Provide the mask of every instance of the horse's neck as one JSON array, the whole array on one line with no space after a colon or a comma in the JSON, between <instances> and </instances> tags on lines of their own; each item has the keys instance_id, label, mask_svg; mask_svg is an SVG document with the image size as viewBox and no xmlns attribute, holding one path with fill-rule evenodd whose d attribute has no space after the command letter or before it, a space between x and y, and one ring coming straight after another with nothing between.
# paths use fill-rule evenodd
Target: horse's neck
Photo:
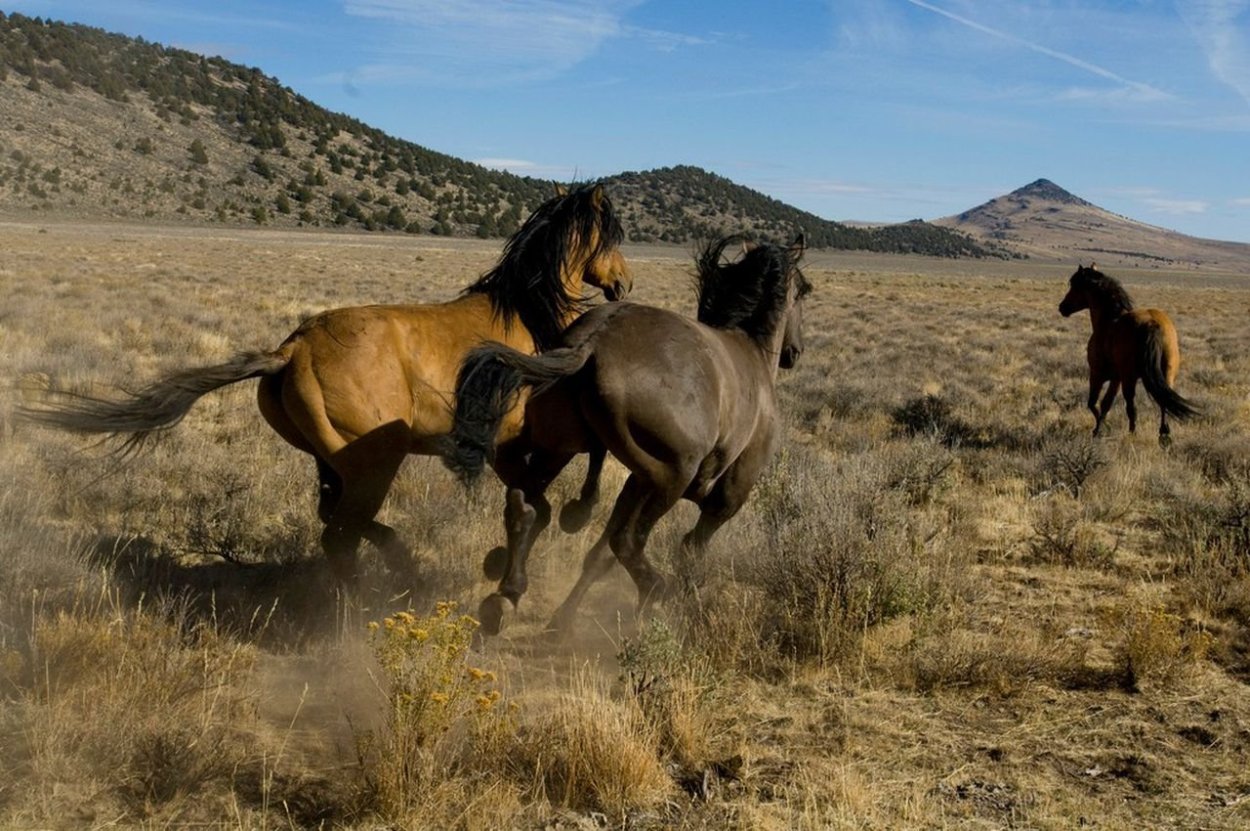
<instances>
[{"instance_id":1,"label":"horse's neck","mask_svg":"<svg viewBox=\"0 0 1250 831\"><path fill-rule=\"evenodd\" d=\"M581 278L585 268L585 263L580 260L576 263L562 262L559 278L567 296L577 300L583 296L585 284ZM568 328L585 310L584 306L579 309L575 303L575 307L567 311L559 322L559 327L561 331Z\"/></svg>"},{"instance_id":2,"label":"horse's neck","mask_svg":"<svg viewBox=\"0 0 1250 831\"><path fill-rule=\"evenodd\" d=\"M775 330L768 338L763 349L763 356L771 379L775 382L780 368L780 361L785 337L786 325L786 315L782 315Z\"/></svg>"},{"instance_id":3,"label":"horse's neck","mask_svg":"<svg viewBox=\"0 0 1250 831\"><path fill-rule=\"evenodd\" d=\"M1124 310L1108 304L1090 305L1090 315L1092 327L1095 334L1102 332L1118 318L1125 314Z\"/></svg>"}]
</instances>

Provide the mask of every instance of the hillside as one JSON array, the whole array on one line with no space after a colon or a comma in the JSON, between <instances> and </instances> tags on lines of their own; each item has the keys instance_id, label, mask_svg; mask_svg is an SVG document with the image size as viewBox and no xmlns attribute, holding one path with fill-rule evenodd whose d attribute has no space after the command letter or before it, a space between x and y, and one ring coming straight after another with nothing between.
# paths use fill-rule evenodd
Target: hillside
<instances>
[{"instance_id":1,"label":"hillside","mask_svg":"<svg viewBox=\"0 0 1250 831\"><path fill-rule=\"evenodd\" d=\"M955 216L938 219L935 224L965 232L978 239L1002 245L1023 256L1071 262L1096 260L1100 263L1122 267L1200 267L1245 271L1250 269L1250 245L1192 237L1115 214L1074 195L1047 179L1041 179Z\"/></svg>"},{"instance_id":2,"label":"hillside","mask_svg":"<svg viewBox=\"0 0 1250 831\"><path fill-rule=\"evenodd\" d=\"M350 228L493 238L507 235L552 189L553 182L491 170L386 134L355 119L323 109L256 69L87 27L0 13L0 188L0 216L52 214L90 219L125 219ZM996 248L951 230L920 222L870 229L851 228L799 210L698 168L680 166L607 178L631 241L683 242L732 229L783 237L802 227L813 246L953 256L996 255Z\"/></svg>"}]
</instances>

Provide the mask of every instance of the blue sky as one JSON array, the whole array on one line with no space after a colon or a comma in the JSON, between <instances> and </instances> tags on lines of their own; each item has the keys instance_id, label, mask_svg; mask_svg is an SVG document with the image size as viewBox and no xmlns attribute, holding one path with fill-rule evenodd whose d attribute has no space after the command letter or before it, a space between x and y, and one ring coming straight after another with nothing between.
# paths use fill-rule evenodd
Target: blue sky
<instances>
[{"instance_id":1,"label":"blue sky","mask_svg":"<svg viewBox=\"0 0 1250 831\"><path fill-rule=\"evenodd\" d=\"M257 66L315 102L430 148L518 173L568 180L678 164L695 164L830 219L893 221L949 215L1043 177L1116 213L1195 235L1250 242L1250 0L777 0L769 2L666 0L191 0L0 0L0 9L96 26Z\"/></svg>"}]
</instances>

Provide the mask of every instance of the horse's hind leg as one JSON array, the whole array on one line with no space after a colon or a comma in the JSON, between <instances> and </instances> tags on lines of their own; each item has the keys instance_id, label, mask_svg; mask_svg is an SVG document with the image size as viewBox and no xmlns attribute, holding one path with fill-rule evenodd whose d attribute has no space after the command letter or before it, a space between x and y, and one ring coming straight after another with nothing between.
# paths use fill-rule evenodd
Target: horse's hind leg
<instances>
[{"instance_id":1,"label":"horse's hind leg","mask_svg":"<svg viewBox=\"0 0 1250 831\"><path fill-rule=\"evenodd\" d=\"M585 594L593 584L607 574L616 559L609 543L619 529L635 515L645 494L643 484L636 475L630 475L618 496L607 524L602 534L585 556L579 577L569 594L557 610L547 628L560 632L568 629Z\"/></svg>"},{"instance_id":2,"label":"horse's hind leg","mask_svg":"<svg viewBox=\"0 0 1250 831\"><path fill-rule=\"evenodd\" d=\"M764 450L755 453L753 448L749 448L725 472L709 493L700 503L700 515L695 526L683 539L682 545L696 553L701 553L717 530L736 514L746 502L765 464L771 457L771 452Z\"/></svg>"},{"instance_id":3,"label":"horse's hind leg","mask_svg":"<svg viewBox=\"0 0 1250 831\"><path fill-rule=\"evenodd\" d=\"M319 483L318 496L318 515L323 523L327 523L341 497L343 489L343 481L337 472L323 459L319 456L314 456L316 463Z\"/></svg>"},{"instance_id":4,"label":"horse's hind leg","mask_svg":"<svg viewBox=\"0 0 1250 831\"><path fill-rule=\"evenodd\" d=\"M505 512L505 524L507 539L501 570L500 586L496 591L482 600L479 605L478 617L483 635L497 635L502 630L509 602L514 608L527 586L527 578L524 565L536 535L533 531L537 514L533 506L527 503L524 492L518 488L509 488L506 495ZM497 549L487 555L487 561L484 565L489 577L491 568L498 566L491 562Z\"/></svg>"},{"instance_id":5,"label":"horse's hind leg","mask_svg":"<svg viewBox=\"0 0 1250 831\"><path fill-rule=\"evenodd\" d=\"M746 502L766 462L771 458L772 454L765 449L755 452L749 447L745 454L733 463L703 500L699 502L700 514L694 528L683 537L681 551L685 564L679 575L684 590L695 592L700 581L697 569L700 564L693 562L696 558L700 560L708 544L715 533L739 511Z\"/></svg>"},{"instance_id":6,"label":"horse's hind leg","mask_svg":"<svg viewBox=\"0 0 1250 831\"><path fill-rule=\"evenodd\" d=\"M646 557L645 546L656 523L676 504L693 478L693 474L686 477L675 477L661 487L647 491L636 511L610 538L610 543L618 559L629 573L635 584L639 594L638 605L639 615L644 614L651 604L666 593L666 581L654 568Z\"/></svg>"},{"instance_id":7,"label":"horse's hind leg","mask_svg":"<svg viewBox=\"0 0 1250 831\"><path fill-rule=\"evenodd\" d=\"M505 481L520 478L522 486L509 488L506 495L505 512L506 547L501 558L497 549L488 554L484 565L488 578L497 573L500 581L497 591L483 600L479 606L479 616L484 634L495 635L502 629L506 612L505 598L514 608L528 587L526 566L533 544L550 522L551 506L545 495L546 490L572 458L572 454L555 454L536 450L531 453L528 463L522 465L511 459L500 472Z\"/></svg>"},{"instance_id":8,"label":"horse's hind leg","mask_svg":"<svg viewBox=\"0 0 1250 831\"><path fill-rule=\"evenodd\" d=\"M578 498L566 504L561 510L559 520L561 529L567 533L575 533L585 527L592 514L593 508L598 498L598 489L606 455L606 448L600 445L591 450L586 477Z\"/></svg>"},{"instance_id":9,"label":"horse's hind leg","mask_svg":"<svg viewBox=\"0 0 1250 831\"><path fill-rule=\"evenodd\" d=\"M327 519L321 544L337 577L346 584L355 581L356 554L361 538L368 538L380 551L389 569L396 575L409 580L414 576L411 553L391 527L375 520L406 454L406 428L400 423L387 425L359 438L336 453L331 463L341 479L341 495Z\"/></svg>"},{"instance_id":10,"label":"horse's hind leg","mask_svg":"<svg viewBox=\"0 0 1250 831\"><path fill-rule=\"evenodd\" d=\"M1128 377L1124 380L1123 387L1123 395L1125 403L1129 429L1129 433L1135 433L1137 417L1137 411L1135 399L1137 384L1137 379L1133 377Z\"/></svg>"}]
</instances>

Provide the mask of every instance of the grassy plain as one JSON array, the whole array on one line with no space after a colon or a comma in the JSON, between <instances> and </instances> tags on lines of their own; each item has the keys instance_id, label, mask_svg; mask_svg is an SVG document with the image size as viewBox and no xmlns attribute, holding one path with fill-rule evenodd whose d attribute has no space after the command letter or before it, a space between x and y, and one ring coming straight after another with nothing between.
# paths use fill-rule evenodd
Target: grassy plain
<instances>
[{"instance_id":1,"label":"grassy plain","mask_svg":"<svg viewBox=\"0 0 1250 831\"><path fill-rule=\"evenodd\" d=\"M788 431L784 452L700 564L673 555L695 512L685 504L659 526L649 548L686 590L647 625L631 620L632 588L619 572L590 595L576 638L557 646L535 636L570 584L611 500L584 533L539 541L528 594L505 636L469 650L470 623L459 616L489 590L478 564L502 533L497 482L466 494L435 459L410 459L383 514L415 548L423 581L396 587L367 547L360 590L342 596L318 560L313 465L263 424L248 383L209 396L158 446L123 463L85 441L18 423L12 408L50 388L100 392L280 341L308 314L331 306L448 299L494 262L498 243L273 231L0 223L0 766L0 827L443 828L1239 828L1250 821L1250 331L1250 275L1115 270L1141 303L1169 310L1182 336L1181 392L1204 407L1204 418L1176 426L1170 450L1157 446L1154 403L1141 401L1141 433L1128 436L1121 405L1096 443L1084 405L1086 317L1063 320L1055 310L1073 266L812 253L805 356L780 380ZM638 301L691 309L688 256L679 248L629 248ZM577 492L579 467L552 488L556 504ZM624 479L610 466L610 495Z\"/></svg>"}]
</instances>

